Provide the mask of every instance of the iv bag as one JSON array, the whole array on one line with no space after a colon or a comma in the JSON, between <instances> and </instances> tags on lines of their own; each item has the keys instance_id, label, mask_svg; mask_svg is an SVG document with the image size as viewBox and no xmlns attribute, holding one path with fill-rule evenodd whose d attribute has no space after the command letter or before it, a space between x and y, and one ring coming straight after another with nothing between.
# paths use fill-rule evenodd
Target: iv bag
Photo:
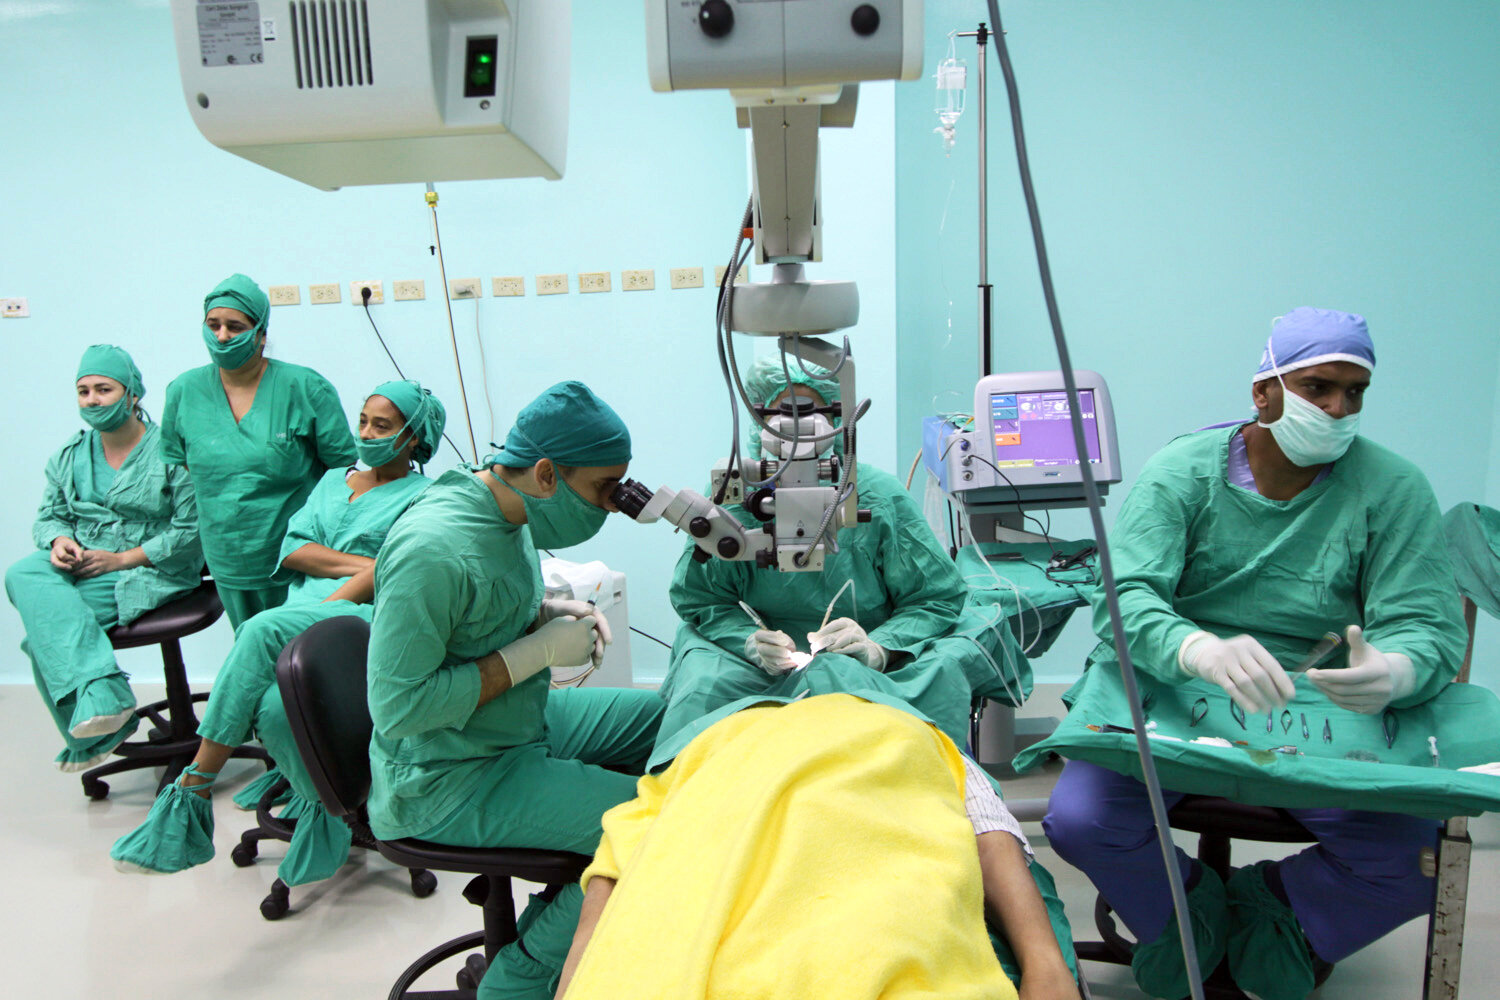
<instances>
[{"instance_id":1,"label":"iv bag","mask_svg":"<svg viewBox=\"0 0 1500 1000\"><path fill-rule=\"evenodd\" d=\"M942 123L933 131L943 136L943 150L950 155L955 141L955 126L964 111L966 92L966 63L956 56L956 38L950 34L950 42L947 56L938 65L935 75L937 90L935 111Z\"/></svg>"}]
</instances>

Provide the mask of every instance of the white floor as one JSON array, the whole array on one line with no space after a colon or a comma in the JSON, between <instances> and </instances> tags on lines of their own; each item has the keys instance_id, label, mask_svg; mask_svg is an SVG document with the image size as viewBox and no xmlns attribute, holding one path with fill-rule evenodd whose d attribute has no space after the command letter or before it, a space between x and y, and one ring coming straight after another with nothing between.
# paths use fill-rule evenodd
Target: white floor
<instances>
[{"instance_id":1,"label":"white floor","mask_svg":"<svg viewBox=\"0 0 1500 1000\"><path fill-rule=\"evenodd\" d=\"M441 941L478 928L478 912L461 898L464 876L440 874L438 892L423 901L410 896L406 872L360 850L337 878L292 891L292 912L279 922L265 922L257 907L271 884L284 844L266 842L259 863L243 870L230 863L228 853L253 818L235 809L228 794L215 795L217 857L208 864L176 876L152 877L116 873L108 857L109 846L144 818L156 781L147 771L114 777L108 799L90 803L75 776L60 774L50 762L59 740L30 687L0 685L0 730L11 734L0 771L5 800L0 827L0 857L10 858L0 919L0 993L8 997L44 996L58 1000L121 998L380 998L405 964ZM1500 821L1487 816L1471 824L1476 849L1471 886L1462 991L1469 1000L1488 1000L1500 993L1500 901L1494 891L1500 858ZM1340 966L1318 995L1326 1000L1403 1000L1420 997L1426 924L1416 920ZM1091 938L1093 895L1086 882L1044 847L1036 824L1027 824L1039 857L1055 874L1078 936ZM1138 998L1126 969L1091 964L1085 968L1097 998ZM1006 792L1012 799L1046 795L1055 776L1042 773L1017 780ZM228 767L225 791L233 792L257 772L237 761ZM1058 691L1043 687L1030 712L1045 714ZM451 971L430 977L429 989L452 986ZM1255 857L1252 846L1238 847L1237 862ZM146 685L137 686L143 698L155 695Z\"/></svg>"}]
</instances>

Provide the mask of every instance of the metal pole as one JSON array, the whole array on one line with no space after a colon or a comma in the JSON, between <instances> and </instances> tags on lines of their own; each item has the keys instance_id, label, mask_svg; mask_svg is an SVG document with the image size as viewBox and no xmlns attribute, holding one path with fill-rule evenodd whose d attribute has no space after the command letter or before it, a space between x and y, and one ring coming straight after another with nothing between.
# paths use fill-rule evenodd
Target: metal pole
<instances>
[{"instance_id":1,"label":"metal pole","mask_svg":"<svg viewBox=\"0 0 1500 1000\"><path fill-rule=\"evenodd\" d=\"M959 32L956 37L972 37L976 39L978 50L978 180L979 328L979 373L982 377L992 372L992 287L987 278L987 115L986 54L989 30L982 21L975 32Z\"/></svg>"}]
</instances>

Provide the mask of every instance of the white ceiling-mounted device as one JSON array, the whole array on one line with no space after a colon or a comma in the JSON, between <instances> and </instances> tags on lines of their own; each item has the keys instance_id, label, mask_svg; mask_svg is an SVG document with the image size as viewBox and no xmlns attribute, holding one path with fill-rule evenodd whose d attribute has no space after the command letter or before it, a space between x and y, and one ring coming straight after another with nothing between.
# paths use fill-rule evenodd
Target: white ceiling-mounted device
<instances>
[{"instance_id":1,"label":"white ceiling-mounted device","mask_svg":"<svg viewBox=\"0 0 1500 1000\"><path fill-rule=\"evenodd\" d=\"M172 0L172 17L185 99L199 132L218 147L323 190L350 185L521 177L561 178L565 163L569 87L570 3L557 0Z\"/></svg>"}]
</instances>

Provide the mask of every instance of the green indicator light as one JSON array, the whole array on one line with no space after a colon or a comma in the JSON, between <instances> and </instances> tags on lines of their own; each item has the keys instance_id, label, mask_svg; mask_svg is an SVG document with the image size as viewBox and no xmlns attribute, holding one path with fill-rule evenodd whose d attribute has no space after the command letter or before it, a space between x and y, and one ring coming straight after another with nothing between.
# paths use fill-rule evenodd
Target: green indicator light
<instances>
[{"instance_id":1,"label":"green indicator light","mask_svg":"<svg viewBox=\"0 0 1500 1000\"><path fill-rule=\"evenodd\" d=\"M483 64L487 64L492 61L492 57L486 54L479 54L478 59L479 63Z\"/></svg>"}]
</instances>

